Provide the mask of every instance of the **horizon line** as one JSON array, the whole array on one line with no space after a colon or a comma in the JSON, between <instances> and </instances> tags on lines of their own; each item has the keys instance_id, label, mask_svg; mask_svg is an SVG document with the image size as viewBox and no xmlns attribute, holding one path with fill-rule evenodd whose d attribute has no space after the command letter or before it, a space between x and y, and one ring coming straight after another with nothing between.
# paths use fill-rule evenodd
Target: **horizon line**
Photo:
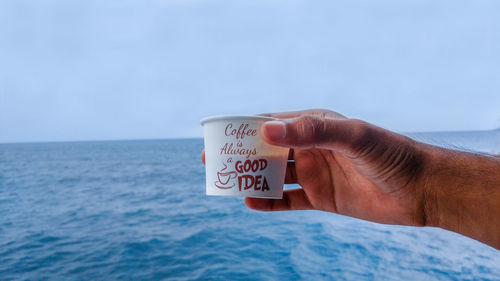
<instances>
[{"instance_id":1,"label":"horizon line","mask_svg":"<svg viewBox=\"0 0 500 281\"><path fill-rule=\"evenodd\" d=\"M21 144L36 144L57 143L68 143L91 142L117 142L124 141L122 142L131 141L148 141L171 140L186 140L203 139L203 137L173 137L169 138L168 137L164 138L134 138L126 139L128 138L120 139L99 139L77 140L57 140L35 141L20 141L0 142L0 145Z\"/></svg>"},{"instance_id":2,"label":"horizon line","mask_svg":"<svg viewBox=\"0 0 500 281\"><path fill-rule=\"evenodd\" d=\"M124 141L147 141L170 140L180 140L199 139L203 139L203 136L199 137L172 137L150 138L134 138L112 139L99 139L77 140L51 140L29 141L14 141L0 142L0 145L21 144L33 144L56 143L67 143L90 142L108 142L117 141L115 142ZM449 133L472 132L500 131L500 127L495 129L483 130L468 130L432 131L424 131L404 132L400 132L394 131L398 133L406 135L408 134L433 133Z\"/></svg>"}]
</instances>

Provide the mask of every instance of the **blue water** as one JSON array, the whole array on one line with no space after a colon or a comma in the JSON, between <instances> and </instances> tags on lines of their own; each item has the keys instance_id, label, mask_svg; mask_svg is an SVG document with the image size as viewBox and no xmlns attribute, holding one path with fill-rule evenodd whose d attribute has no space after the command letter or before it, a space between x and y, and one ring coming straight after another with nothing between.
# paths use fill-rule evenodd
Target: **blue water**
<instances>
[{"instance_id":1,"label":"blue water","mask_svg":"<svg viewBox=\"0 0 500 281\"><path fill-rule=\"evenodd\" d=\"M500 252L478 242L444 230L381 225L317 211L263 213L247 209L240 198L210 197L204 196L204 169L199 159L202 139L186 140L132 141L12 144L0 144L0 280L20 279L111 280L117 279L152 280L164 279L181 280L201 279L242 280L374 280L497 280L500 275ZM496 151L500 136L498 132L460 134L473 149ZM433 140L442 143L456 140L453 135L426 134ZM485 137L493 141L484 146Z\"/></svg>"}]
</instances>

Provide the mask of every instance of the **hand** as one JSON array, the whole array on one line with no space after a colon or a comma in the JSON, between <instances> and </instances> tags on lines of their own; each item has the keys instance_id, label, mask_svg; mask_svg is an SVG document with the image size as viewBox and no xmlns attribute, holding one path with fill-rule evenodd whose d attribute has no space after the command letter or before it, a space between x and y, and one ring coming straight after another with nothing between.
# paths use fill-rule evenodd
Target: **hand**
<instances>
[{"instance_id":1,"label":"hand","mask_svg":"<svg viewBox=\"0 0 500 281\"><path fill-rule=\"evenodd\" d=\"M255 210L271 211L317 209L380 223L421 226L436 226L468 236L500 249L500 158L440 148L419 142L359 120L348 119L335 112L323 110L310 110L288 113L264 114L277 118L277 121L267 121L260 128L263 138L269 143L291 148L290 159L287 169L285 183L297 183L301 188L284 191L283 199L245 198L246 205Z\"/></svg>"},{"instance_id":2,"label":"hand","mask_svg":"<svg viewBox=\"0 0 500 281\"><path fill-rule=\"evenodd\" d=\"M425 225L425 209L423 197L422 173L425 163L425 155L416 142L408 138L377 127L362 121L349 119L337 113L323 110L312 110L299 112L268 114L281 120L263 123L261 132L265 140L272 144L290 147L293 152L293 163L288 166L286 183L298 183L303 188L285 191L281 200L250 198L246 198L246 203L250 208L265 211L307 209L317 209L381 223L412 225Z\"/></svg>"},{"instance_id":3,"label":"hand","mask_svg":"<svg viewBox=\"0 0 500 281\"><path fill-rule=\"evenodd\" d=\"M422 184L422 172L426 157L420 150L416 142L408 138L388 131L358 120L347 119L338 113L322 110L308 110L310 111L270 114L265 115L281 119L278 121L267 121L261 128L261 132L266 141L272 144L290 147L292 161L288 165L285 182L289 184L296 183L303 188L284 191L282 199L245 198L245 203L252 209L267 211L317 209L382 223L413 225L425 225L425 217ZM204 161L204 152L201 157Z\"/></svg>"}]
</instances>

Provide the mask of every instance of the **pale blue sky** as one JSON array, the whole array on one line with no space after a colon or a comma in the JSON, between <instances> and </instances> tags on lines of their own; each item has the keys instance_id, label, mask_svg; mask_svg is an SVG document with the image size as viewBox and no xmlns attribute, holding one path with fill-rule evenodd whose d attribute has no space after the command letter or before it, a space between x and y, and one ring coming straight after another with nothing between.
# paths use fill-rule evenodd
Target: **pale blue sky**
<instances>
[{"instance_id":1,"label":"pale blue sky","mask_svg":"<svg viewBox=\"0 0 500 281\"><path fill-rule=\"evenodd\" d=\"M500 127L500 1L396 1L269 1L96 1L82 0L41 1L2 0L0 4L0 142L201 137L200 117L217 114L247 114L317 107L327 108L398 131L468 130Z\"/></svg>"}]
</instances>

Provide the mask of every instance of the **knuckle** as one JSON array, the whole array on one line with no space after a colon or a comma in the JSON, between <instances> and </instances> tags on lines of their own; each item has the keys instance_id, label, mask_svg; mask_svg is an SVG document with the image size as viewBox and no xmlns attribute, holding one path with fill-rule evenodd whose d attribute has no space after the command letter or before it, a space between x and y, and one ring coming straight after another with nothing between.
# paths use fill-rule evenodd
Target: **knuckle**
<instances>
[{"instance_id":1,"label":"knuckle","mask_svg":"<svg viewBox=\"0 0 500 281\"><path fill-rule=\"evenodd\" d=\"M333 113L335 112L327 109L319 108L314 108L307 111L313 113L326 114L324 115L328 114Z\"/></svg>"},{"instance_id":2,"label":"knuckle","mask_svg":"<svg viewBox=\"0 0 500 281\"><path fill-rule=\"evenodd\" d=\"M324 139L326 134L326 128L325 123L323 119L315 116L305 116L301 118L297 124L297 130L299 134L303 136L307 139L311 141L320 141Z\"/></svg>"},{"instance_id":3,"label":"knuckle","mask_svg":"<svg viewBox=\"0 0 500 281\"><path fill-rule=\"evenodd\" d=\"M311 135L311 134L313 131L312 124L312 120L311 122L312 117L308 116L300 117L296 124L297 133L300 135L307 136Z\"/></svg>"},{"instance_id":4,"label":"knuckle","mask_svg":"<svg viewBox=\"0 0 500 281\"><path fill-rule=\"evenodd\" d=\"M339 113L328 109L319 108L316 108L305 111L307 112L307 113L318 116L323 118L332 117L336 117L345 118L345 116L344 116Z\"/></svg>"},{"instance_id":5,"label":"knuckle","mask_svg":"<svg viewBox=\"0 0 500 281\"><path fill-rule=\"evenodd\" d=\"M378 138L377 131L373 126L366 122L361 120L356 119L352 119L348 121L350 121L350 125L352 129L351 144L352 149L358 153L363 154L371 149L378 142Z\"/></svg>"}]
</instances>

